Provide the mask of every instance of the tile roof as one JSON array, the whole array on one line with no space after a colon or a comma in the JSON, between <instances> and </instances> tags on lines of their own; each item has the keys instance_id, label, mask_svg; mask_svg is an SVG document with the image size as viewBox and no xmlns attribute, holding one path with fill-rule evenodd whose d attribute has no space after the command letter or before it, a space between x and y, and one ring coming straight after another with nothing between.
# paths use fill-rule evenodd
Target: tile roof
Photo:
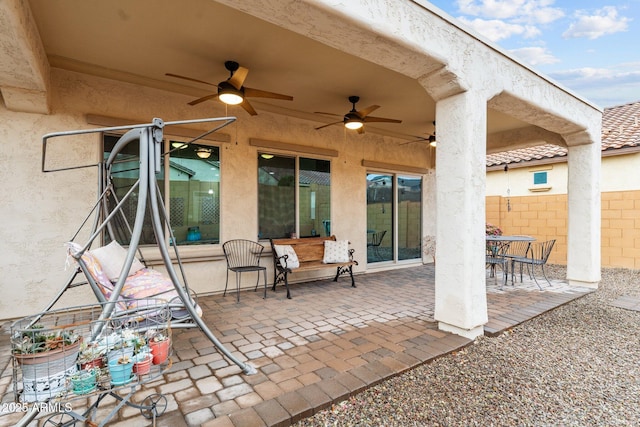
<instances>
[{"instance_id":1,"label":"tile roof","mask_svg":"<svg viewBox=\"0 0 640 427\"><path fill-rule=\"evenodd\" d=\"M629 147L640 147L640 101L613 107L605 108L603 112L601 143L603 152ZM486 156L487 167L561 157L567 156L567 149L556 145L546 144L538 146L490 154Z\"/></svg>"}]
</instances>

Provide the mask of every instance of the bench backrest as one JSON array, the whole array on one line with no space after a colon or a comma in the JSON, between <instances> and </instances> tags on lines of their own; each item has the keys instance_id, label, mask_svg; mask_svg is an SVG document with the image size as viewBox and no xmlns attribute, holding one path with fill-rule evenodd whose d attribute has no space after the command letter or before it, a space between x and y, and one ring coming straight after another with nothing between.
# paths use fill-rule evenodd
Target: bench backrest
<instances>
[{"instance_id":1,"label":"bench backrest","mask_svg":"<svg viewBox=\"0 0 640 427\"><path fill-rule=\"evenodd\" d=\"M291 245L295 251L300 262L322 261L324 257L324 240L331 240L335 241L336 237L332 235L327 237L324 236L294 239L271 239L272 250L274 245ZM276 257L274 250L274 257Z\"/></svg>"}]
</instances>

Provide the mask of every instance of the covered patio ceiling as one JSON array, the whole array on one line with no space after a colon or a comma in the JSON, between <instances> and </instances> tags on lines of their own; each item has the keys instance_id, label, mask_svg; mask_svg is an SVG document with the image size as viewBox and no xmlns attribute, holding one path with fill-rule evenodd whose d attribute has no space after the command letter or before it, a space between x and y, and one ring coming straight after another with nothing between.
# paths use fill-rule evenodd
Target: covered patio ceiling
<instances>
[{"instance_id":1,"label":"covered patio ceiling","mask_svg":"<svg viewBox=\"0 0 640 427\"><path fill-rule=\"evenodd\" d=\"M78 1L72 0L29 0L49 64L54 67L184 94L184 104L215 91L216 87L167 76L168 72L216 84L230 76L224 65L225 60L234 60L250 70L245 86L293 96L294 101L249 99L257 112L270 112L309 120L309 127L315 127L338 120L352 108L348 100L349 95L360 95L359 109L375 104L381 107L371 115L402 120L401 124L372 123L367 125L367 132L396 137L409 141L428 136L434 131L435 103L415 78L382 66L346 52L355 40L345 40L345 47L337 49L212 0L190 0L186 2L143 0ZM487 132L502 135L507 131L527 128L530 124L489 108ZM370 30L371 45L379 44L382 53L388 54L390 45L381 41L374 28ZM220 101L211 100L193 107L194 117L206 115L208 106ZM251 116L239 107L231 107L227 113L243 120L251 120ZM314 114L318 111L336 113L338 117ZM406 70L412 65L398 63L397 70ZM504 138L499 138L499 146L505 146ZM325 128L317 132L332 132Z\"/></svg>"}]
</instances>

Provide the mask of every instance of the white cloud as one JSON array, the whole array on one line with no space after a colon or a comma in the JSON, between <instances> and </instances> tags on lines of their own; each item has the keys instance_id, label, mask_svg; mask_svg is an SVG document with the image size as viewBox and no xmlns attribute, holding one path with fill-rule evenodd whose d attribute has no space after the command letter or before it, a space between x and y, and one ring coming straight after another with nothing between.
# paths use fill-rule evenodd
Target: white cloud
<instances>
[{"instance_id":1,"label":"white cloud","mask_svg":"<svg viewBox=\"0 0 640 427\"><path fill-rule=\"evenodd\" d=\"M531 38L539 35L540 31L536 27L519 25L520 24L510 24L500 20L490 20L476 19L470 20L462 17L458 19L467 26L494 42L508 38L514 35L519 35L527 38Z\"/></svg>"},{"instance_id":2,"label":"white cloud","mask_svg":"<svg viewBox=\"0 0 640 427\"><path fill-rule=\"evenodd\" d=\"M527 47L525 48L515 49L508 51L512 54L524 62L533 66L544 64L551 64L559 62L559 59L554 56L549 52L547 48L543 47Z\"/></svg>"},{"instance_id":3,"label":"white cloud","mask_svg":"<svg viewBox=\"0 0 640 427\"><path fill-rule=\"evenodd\" d=\"M577 11L575 15L578 20L571 24L567 30L563 34L563 38L578 38L585 37L591 39L595 39L609 34L613 34L619 32L626 31L629 23L632 19L618 15L618 11L615 7L607 6L590 15L583 11Z\"/></svg>"},{"instance_id":4,"label":"white cloud","mask_svg":"<svg viewBox=\"0 0 640 427\"><path fill-rule=\"evenodd\" d=\"M461 13L465 15L494 19L511 20L518 23L539 24L546 24L554 21L564 16L564 12L561 9L553 7L555 0L457 0L457 5Z\"/></svg>"},{"instance_id":5,"label":"white cloud","mask_svg":"<svg viewBox=\"0 0 640 427\"><path fill-rule=\"evenodd\" d=\"M550 77L579 94L601 106L611 106L640 101L640 62L621 64L608 68L588 68L572 69L559 72L551 73Z\"/></svg>"}]
</instances>

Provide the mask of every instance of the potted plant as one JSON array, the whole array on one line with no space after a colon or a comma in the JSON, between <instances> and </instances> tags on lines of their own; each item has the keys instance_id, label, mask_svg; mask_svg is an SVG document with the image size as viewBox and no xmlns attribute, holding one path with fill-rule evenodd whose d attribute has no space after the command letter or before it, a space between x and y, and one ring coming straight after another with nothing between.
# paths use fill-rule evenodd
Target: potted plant
<instances>
[{"instance_id":1,"label":"potted plant","mask_svg":"<svg viewBox=\"0 0 640 427\"><path fill-rule=\"evenodd\" d=\"M94 342L95 343L83 343L80 347L80 352L78 358L78 362L80 369L85 370L92 368L102 368L104 365L104 357L106 352L106 348Z\"/></svg>"},{"instance_id":2,"label":"potted plant","mask_svg":"<svg viewBox=\"0 0 640 427\"><path fill-rule=\"evenodd\" d=\"M130 356L124 356L110 361L109 362L109 370L111 377L111 385L123 385L129 383L133 378L132 374L133 362Z\"/></svg>"},{"instance_id":3,"label":"potted plant","mask_svg":"<svg viewBox=\"0 0 640 427\"><path fill-rule=\"evenodd\" d=\"M96 389L96 384L97 374L100 368L88 368L90 369L78 371L75 375L74 373L70 378L71 388L74 393L79 395L83 395L91 392Z\"/></svg>"},{"instance_id":4,"label":"potted plant","mask_svg":"<svg viewBox=\"0 0 640 427\"><path fill-rule=\"evenodd\" d=\"M14 334L11 339L13 357L21 366L23 387L22 400L26 402L44 401L66 390L66 379L77 372L76 364L82 339L80 335L68 330L53 330L47 329L42 325L36 324Z\"/></svg>"},{"instance_id":5,"label":"potted plant","mask_svg":"<svg viewBox=\"0 0 640 427\"><path fill-rule=\"evenodd\" d=\"M133 373L135 373L139 376L140 375L148 374L150 371L153 359L153 354L146 352L144 353L139 353L133 357L134 362L133 367Z\"/></svg>"},{"instance_id":6,"label":"potted plant","mask_svg":"<svg viewBox=\"0 0 640 427\"><path fill-rule=\"evenodd\" d=\"M133 343L134 345L133 368L133 372L139 375L143 375L149 373L153 358L149 348L146 344L145 337L137 336Z\"/></svg>"},{"instance_id":7,"label":"potted plant","mask_svg":"<svg viewBox=\"0 0 640 427\"><path fill-rule=\"evenodd\" d=\"M169 337L162 333L155 333L149 341L149 347L153 355L153 364L157 365L163 363L167 360L169 353L171 341Z\"/></svg>"}]
</instances>

